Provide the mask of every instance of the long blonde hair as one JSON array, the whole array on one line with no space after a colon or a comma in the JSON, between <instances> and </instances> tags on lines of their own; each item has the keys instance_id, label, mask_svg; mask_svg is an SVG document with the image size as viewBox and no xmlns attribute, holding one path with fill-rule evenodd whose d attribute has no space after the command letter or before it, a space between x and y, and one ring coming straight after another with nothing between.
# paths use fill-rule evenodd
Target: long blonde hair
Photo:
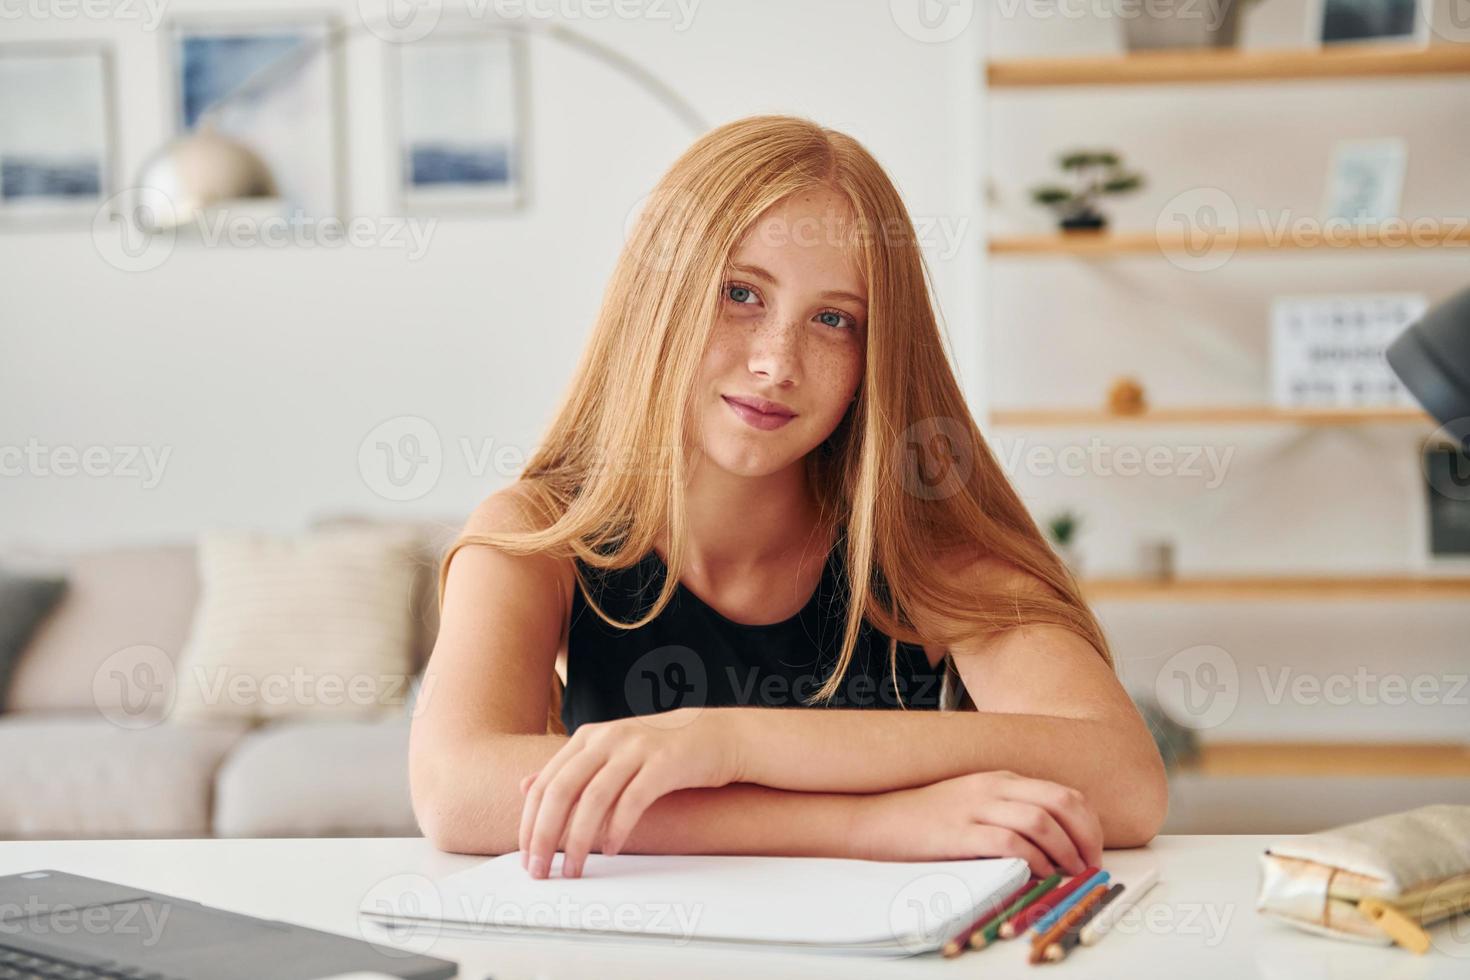
<instances>
[{"instance_id":1,"label":"long blonde hair","mask_svg":"<svg viewBox=\"0 0 1470 980\"><path fill-rule=\"evenodd\" d=\"M1027 624L1056 624L1080 634L1112 666L1107 639L1068 570L1044 539L981 436L947 359L926 286L924 261L906 207L879 163L852 137L794 116L762 115L737 120L704 134L674 163L649 196L606 288L595 328L549 431L516 483L537 514L534 531L461 535L444 554L439 571L440 605L450 558L462 544L485 544L513 554L547 553L602 569L630 567L650 552L663 528L668 530L668 572L653 607L639 621L621 622L604 613L580 568L576 580L590 607L612 626L632 630L658 616L675 593L684 560L685 415L713 325L730 256L746 231L771 207L803 189L827 185L844 195L853 212L856 248L869 290L866 360L860 392L835 432L805 459L807 479L826 525L845 525L845 576L851 597L837 666L811 700L829 700L838 690L852 657L863 619L890 637L890 670L896 670L897 642L949 645ZM946 574L938 554L997 559L1044 582L1049 590L979 590ZM915 610L942 610L921 638L912 622Z\"/></svg>"}]
</instances>

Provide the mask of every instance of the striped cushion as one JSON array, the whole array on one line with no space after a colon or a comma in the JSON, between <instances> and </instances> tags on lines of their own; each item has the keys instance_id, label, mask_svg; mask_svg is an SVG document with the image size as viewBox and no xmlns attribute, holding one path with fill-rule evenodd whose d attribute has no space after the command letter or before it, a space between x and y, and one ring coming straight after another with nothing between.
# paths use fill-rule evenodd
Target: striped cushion
<instances>
[{"instance_id":1,"label":"striped cushion","mask_svg":"<svg viewBox=\"0 0 1470 980\"><path fill-rule=\"evenodd\" d=\"M333 527L288 538L247 531L213 531L201 536L199 552L200 600L189 639L179 663L173 717L180 719L227 716L267 719L286 717L374 717L402 712L413 670L414 623L413 612L417 538L402 529Z\"/></svg>"}]
</instances>

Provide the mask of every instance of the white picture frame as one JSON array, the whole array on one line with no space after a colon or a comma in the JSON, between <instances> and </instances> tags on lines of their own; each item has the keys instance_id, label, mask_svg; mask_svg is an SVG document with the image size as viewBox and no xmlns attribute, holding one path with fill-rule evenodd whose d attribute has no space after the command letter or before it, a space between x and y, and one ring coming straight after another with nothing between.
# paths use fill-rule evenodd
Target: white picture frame
<instances>
[{"instance_id":1,"label":"white picture frame","mask_svg":"<svg viewBox=\"0 0 1470 980\"><path fill-rule=\"evenodd\" d=\"M1342 140L1333 145L1324 197L1322 217L1324 221L1346 221L1356 225L1378 225L1401 216L1401 205L1407 162L1407 144L1402 138L1391 137L1382 139Z\"/></svg>"},{"instance_id":2,"label":"white picture frame","mask_svg":"<svg viewBox=\"0 0 1470 980\"><path fill-rule=\"evenodd\" d=\"M50 226L88 227L115 194L118 180L115 62L111 44L101 41L73 42L42 42L0 43L0 226L10 229Z\"/></svg>"},{"instance_id":3,"label":"white picture frame","mask_svg":"<svg viewBox=\"0 0 1470 980\"><path fill-rule=\"evenodd\" d=\"M256 93L237 98L218 115L218 128L256 152L272 172L287 217L313 220L346 216L348 206L344 120L344 72L340 36L345 27L338 13L327 10L283 10L265 12L183 13L169 19L164 32L168 118L177 136L187 131L210 102L279 57L290 58L297 45L315 45L319 49L293 70Z\"/></svg>"},{"instance_id":4,"label":"white picture frame","mask_svg":"<svg viewBox=\"0 0 1470 980\"><path fill-rule=\"evenodd\" d=\"M507 212L524 208L529 200L529 86L525 39L518 35L473 28L456 29L451 25L415 41L395 45L389 54L387 103L393 119L389 134L397 203L403 212L441 215Z\"/></svg>"}]
</instances>

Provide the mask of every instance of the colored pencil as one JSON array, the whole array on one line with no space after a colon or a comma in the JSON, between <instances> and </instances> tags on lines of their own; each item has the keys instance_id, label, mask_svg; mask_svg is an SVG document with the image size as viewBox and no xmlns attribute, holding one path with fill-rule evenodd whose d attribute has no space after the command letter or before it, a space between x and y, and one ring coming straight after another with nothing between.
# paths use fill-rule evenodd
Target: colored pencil
<instances>
[{"instance_id":1,"label":"colored pencil","mask_svg":"<svg viewBox=\"0 0 1470 980\"><path fill-rule=\"evenodd\" d=\"M1033 944L1030 961L1035 964L1042 961L1047 947L1053 944L1088 913L1089 909L1096 905L1109 888L1106 883L1099 883L1092 886L1084 896L1077 902L1043 934L1039 934Z\"/></svg>"},{"instance_id":2,"label":"colored pencil","mask_svg":"<svg viewBox=\"0 0 1470 980\"><path fill-rule=\"evenodd\" d=\"M1021 911L1042 895L1048 892L1060 882L1061 878L1060 874L1051 874L1010 906L999 916L991 920L984 928L973 933L970 938L970 948L983 948L996 940L1000 926L1007 920Z\"/></svg>"},{"instance_id":3,"label":"colored pencil","mask_svg":"<svg viewBox=\"0 0 1470 980\"><path fill-rule=\"evenodd\" d=\"M1127 911L1138 904L1158 880L1157 869L1150 869L1133 882L1125 882L1125 891L1119 898L1112 902L1106 912L1097 916L1083 931L1080 942L1084 945L1089 946L1101 940L1106 934Z\"/></svg>"},{"instance_id":4,"label":"colored pencil","mask_svg":"<svg viewBox=\"0 0 1470 980\"><path fill-rule=\"evenodd\" d=\"M1075 892L1090 878L1100 870L1095 867L1088 867L1025 909L1023 913L1006 922L1000 930L999 935L1001 939L1008 939L1023 932L1058 904Z\"/></svg>"},{"instance_id":5,"label":"colored pencil","mask_svg":"<svg viewBox=\"0 0 1470 980\"><path fill-rule=\"evenodd\" d=\"M988 909L965 929L946 942L942 949L944 957L956 956L969 947L970 938L976 930L982 928L1005 909L1039 883L1042 879L1030 877L1009 895Z\"/></svg>"},{"instance_id":6,"label":"colored pencil","mask_svg":"<svg viewBox=\"0 0 1470 980\"><path fill-rule=\"evenodd\" d=\"M1096 885L1109 883L1111 877L1108 871L1103 870L1096 873L1068 898L1059 903L1035 923L1035 930L1037 934L1045 933L1058 921L1085 895Z\"/></svg>"},{"instance_id":7,"label":"colored pencil","mask_svg":"<svg viewBox=\"0 0 1470 980\"><path fill-rule=\"evenodd\" d=\"M1057 962L1065 958L1075 946L1080 945L1083 928L1091 921L1123 891L1124 887L1122 883L1114 883L1108 889L1078 920L1074 922L1060 938L1044 947L1043 956L1049 962Z\"/></svg>"}]
</instances>

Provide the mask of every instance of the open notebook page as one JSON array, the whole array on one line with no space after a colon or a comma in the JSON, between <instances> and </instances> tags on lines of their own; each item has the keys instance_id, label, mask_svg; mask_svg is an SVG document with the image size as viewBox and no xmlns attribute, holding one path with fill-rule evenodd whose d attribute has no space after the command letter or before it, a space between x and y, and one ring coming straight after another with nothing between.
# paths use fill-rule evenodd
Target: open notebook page
<instances>
[{"instance_id":1,"label":"open notebook page","mask_svg":"<svg viewBox=\"0 0 1470 980\"><path fill-rule=\"evenodd\" d=\"M527 930L846 949L905 954L935 949L987 907L1009 895L1030 876L1025 861L1013 858L908 863L826 858L743 856L588 855L581 879L562 878L558 853L549 879L532 879L520 865L520 853L510 853L418 887L423 893L384 901L381 895L365 900L361 912L373 918Z\"/></svg>"}]
</instances>

